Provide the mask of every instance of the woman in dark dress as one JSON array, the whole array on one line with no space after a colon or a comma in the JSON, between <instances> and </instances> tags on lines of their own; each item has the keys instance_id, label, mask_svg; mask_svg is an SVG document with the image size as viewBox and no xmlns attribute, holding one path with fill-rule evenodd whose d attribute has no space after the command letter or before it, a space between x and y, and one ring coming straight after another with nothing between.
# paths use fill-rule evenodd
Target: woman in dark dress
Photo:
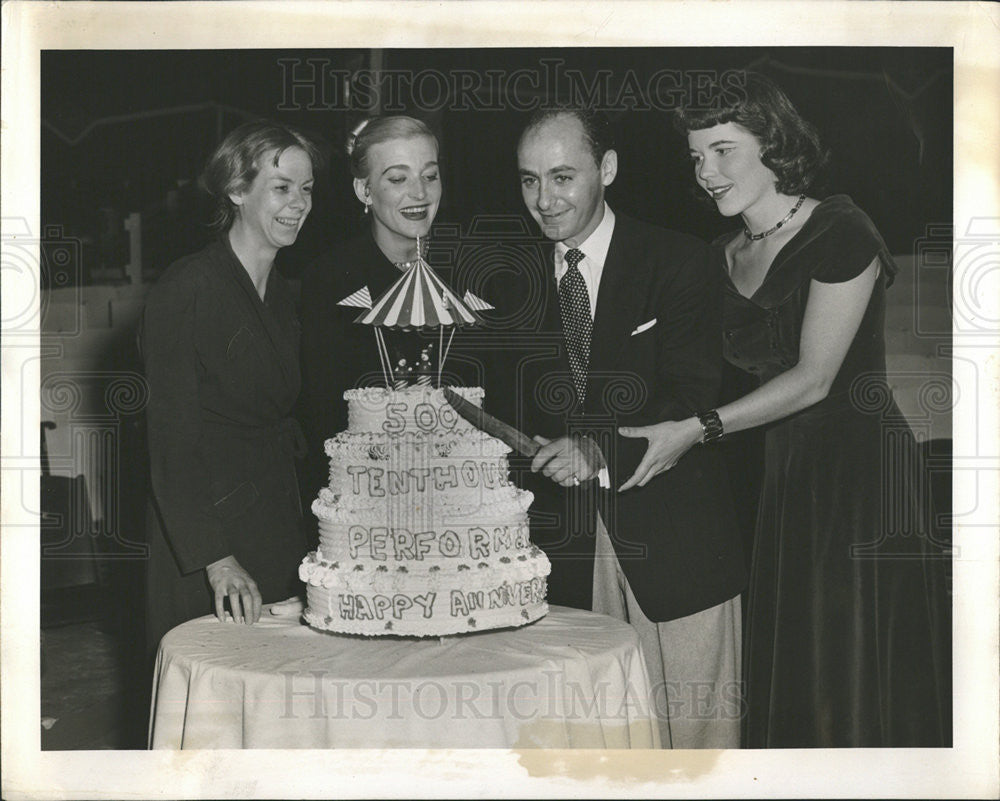
<instances>
[{"instance_id":1,"label":"woman in dark dress","mask_svg":"<svg viewBox=\"0 0 1000 801\"><path fill-rule=\"evenodd\" d=\"M758 376L760 388L725 406L682 421L622 430L622 435L648 437L651 446L627 487L670 467L690 446L747 428L766 425L765 472L757 522L744 653L745 708L744 747L807 747L944 746L950 743L950 612L944 577L949 548L934 540L917 494L920 467L912 434L895 404L885 376L884 318L885 292L897 269L872 221L843 194L820 201L806 194L824 157L814 129L800 117L782 91L762 76L748 74L744 99L710 111L680 111L677 127L687 135L697 181L725 216L741 215L744 229L716 240L719 269L724 271L724 352L728 361Z\"/></svg>"},{"instance_id":2,"label":"woman in dark dress","mask_svg":"<svg viewBox=\"0 0 1000 801\"><path fill-rule=\"evenodd\" d=\"M298 592L297 566L304 553L294 460L297 428L289 416L299 391L298 328L290 287L273 268L276 251L294 243L312 206L313 169L321 154L298 132L270 122L254 122L234 130L210 158L201 182L217 203L220 234L208 247L171 265L148 294L140 341L151 395L147 412L152 492L147 518L150 555L147 567L147 643L152 651L164 633L179 623L214 611L218 619L250 624L259 620L262 604L286 599Z\"/></svg>"},{"instance_id":3,"label":"woman in dark dress","mask_svg":"<svg viewBox=\"0 0 1000 801\"><path fill-rule=\"evenodd\" d=\"M327 480L328 464L323 449L324 440L347 428L347 405L342 396L349 388L386 385L372 326L354 323L363 310L356 305L344 305L340 302L367 288L368 296L373 303L403 275L417 257L417 236L425 243L438 209L442 193L436 137L424 123L408 116L386 116L367 121L351 135L347 146L353 178L353 188L369 223L359 235L339 245L312 264L303 277L301 314L303 327L302 350L303 399L301 416L308 444L308 465L302 487L303 502L310 503ZM414 331L382 330L394 370L404 358L407 366L419 365L422 350L430 345L437 347L437 337Z\"/></svg>"}]
</instances>

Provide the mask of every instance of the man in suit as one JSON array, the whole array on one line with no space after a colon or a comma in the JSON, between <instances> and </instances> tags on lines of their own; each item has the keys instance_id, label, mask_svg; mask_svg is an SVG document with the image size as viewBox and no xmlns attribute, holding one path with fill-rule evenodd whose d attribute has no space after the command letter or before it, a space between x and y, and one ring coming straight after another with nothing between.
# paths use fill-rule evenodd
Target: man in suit
<instances>
[{"instance_id":1,"label":"man in suit","mask_svg":"<svg viewBox=\"0 0 1000 801\"><path fill-rule=\"evenodd\" d=\"M521 358L516 368L518 420L544 444L532 463L537 509L533 509L532 536L553 560L550 600L608 614L631 623L639 633L651 677L664 747L739 747L740 595L746 579L736 522L722 461L710 444L694 448L671 469L639 487L617 492L633 473L644 452L646 441L618 436L617 427L686 418L716 407L722 364L717 275L702 241L640 222L610 209L603 195L617 174L618 159L602 116L588 111L559 109L535 112L521 135L517 153L523 200L552 246L544 253L534 285L542 288L536 353Z\"/></svg>"}]
</instances>

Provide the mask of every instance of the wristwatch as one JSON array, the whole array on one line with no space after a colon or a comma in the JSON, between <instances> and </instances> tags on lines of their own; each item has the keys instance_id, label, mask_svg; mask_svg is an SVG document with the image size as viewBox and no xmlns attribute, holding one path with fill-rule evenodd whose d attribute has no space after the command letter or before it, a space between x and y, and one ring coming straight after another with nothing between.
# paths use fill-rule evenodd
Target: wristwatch
<instances>
[{"instance_id":1,"label":"wristwatch","mask_svg":"<svg viewBox=\"0 0 1000 801\"><path fill-rule=\"evenodd\" d=\"M716 410L712 410L698 414L697 416L703 430L703 435L702 444L719 440L723 437L724 431L722 423Z\"/></svg>"}]
</instances>

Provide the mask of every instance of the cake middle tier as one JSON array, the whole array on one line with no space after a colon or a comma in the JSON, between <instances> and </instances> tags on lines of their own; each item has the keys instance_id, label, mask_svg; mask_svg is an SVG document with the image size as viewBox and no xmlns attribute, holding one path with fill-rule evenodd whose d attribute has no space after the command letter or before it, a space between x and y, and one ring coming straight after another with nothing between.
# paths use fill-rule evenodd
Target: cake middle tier
<instances>
[{"instance_id":1,"label":"cake middle tier","mask_svg":"<svg viewBox=\"0 0 1000 801\"><path fill-rule=\"evenodd\" d=\"M397 519L417 518L440 524L450 519L495 513L498 506L521 505L520 494L509 478L508 445L480 432L464 434L408 434L394 435L344 432L326 442L325 449L330 458L329 486L321 490L312 510L320 520L346 522L390 522Z\"/></svg>"}]
</instances>

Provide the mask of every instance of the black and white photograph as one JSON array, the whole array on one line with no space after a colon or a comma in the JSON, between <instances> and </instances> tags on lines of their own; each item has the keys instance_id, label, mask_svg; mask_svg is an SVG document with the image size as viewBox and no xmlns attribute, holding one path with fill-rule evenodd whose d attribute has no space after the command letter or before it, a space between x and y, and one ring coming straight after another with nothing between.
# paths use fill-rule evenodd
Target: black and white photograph
<instances>
[{"instance_id":1,"label":"black and white photograph","mask_svg":"<svg viewBox=\"0 0 1000 801\"><path fill-rule=\"evenodd\" d=\"M831 20L825 35L803 36L798 4L547 4L357 3L5 4L3 218L3 729L6 797L328 797L939 796L990 797L997 789L997 313L996 92L996 13L973 3L813 3L809 21ZM915 36L936 18L940 36Z\"/></svg>"}]
</instances>

